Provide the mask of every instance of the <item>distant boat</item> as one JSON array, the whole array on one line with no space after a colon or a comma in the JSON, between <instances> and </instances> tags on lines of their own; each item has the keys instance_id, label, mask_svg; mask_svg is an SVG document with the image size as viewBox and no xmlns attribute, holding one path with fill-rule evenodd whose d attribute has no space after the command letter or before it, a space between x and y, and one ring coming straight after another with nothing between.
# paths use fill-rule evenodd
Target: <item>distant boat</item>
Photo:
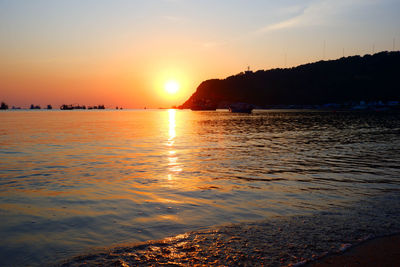
<instances>
[{"instance_id":1,"label":"distant boat","mask_svg":"<svg viewBox=\"0 0 400 267\"><path fill-rule=\"evenodd\" d=\"M247 103L243 103L237 102L239 103L234 103L230 105L229 106L229 111L235 113L251 113L253 109L253 106Z\"/></svg>"},{"instance_id":2,"label":"distant boat","mask_svg":"<svg viewBox=\"0 0 400 267\"><path fill-rule=\"evenodd\" d=\"M60 109L63 110L73 110L74 109L73 105L69 105L63 104L64 105L60 106Z\"/></svg>"},{"instance_id":3,"label":"distant boat","mask_svg":"<svg viewBox=\"0 0 400 267\"><path fill-rule=\"evenodd\" d=\"M30 109L40 109L42 108L38 105L36 105L32 104L30 107Z\"/></svg>"}]
</instances>

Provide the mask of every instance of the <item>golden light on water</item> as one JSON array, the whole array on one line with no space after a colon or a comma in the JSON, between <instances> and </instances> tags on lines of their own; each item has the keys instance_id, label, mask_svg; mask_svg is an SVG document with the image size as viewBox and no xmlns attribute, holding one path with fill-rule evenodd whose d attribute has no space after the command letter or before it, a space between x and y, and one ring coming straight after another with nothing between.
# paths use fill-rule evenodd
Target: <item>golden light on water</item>
<instances>
[{"instance_id":1,"label":"golden light on water","mask_svg":"<svg viewBox=\"0 0 400 267\"><path fill-rule=\"evenodd\" d=\"M168 110L169 116L169 146L171 146L173 145L174 139L176 136L176 129L175 131L176 125L175 117L176 115L176 110L174 109L170 109Z\"/></svg>"},{"instance_id":2,"label":"golden light on water","mask_svg":"<svg viewBox=\"0 0 400 267\"><path fill-rule=\"evenodd\" d=\"M168 111L168 116L169 136L167 146L169 147L168 156L168 169L170 172L168 175L168 180L172 180L174 178L172 174L183 171L178 161L178 158L176 150L175 151L174 146L176 135L176 111L175 109L171 109L169 110Z\"/></svg>"}]
</instances>

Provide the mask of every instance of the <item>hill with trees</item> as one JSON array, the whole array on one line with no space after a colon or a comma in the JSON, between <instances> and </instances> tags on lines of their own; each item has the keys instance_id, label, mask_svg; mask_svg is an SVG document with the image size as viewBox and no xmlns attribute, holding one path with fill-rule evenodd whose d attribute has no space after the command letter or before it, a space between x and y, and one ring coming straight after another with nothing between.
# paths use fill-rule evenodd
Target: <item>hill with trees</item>
<instances>
[{"instance_id":1,"label":"hill with trees","mask_svg":"<svg viewBox=\"0 0 400 267\"><path fill-rule=\"evenodd\" d=\"M207 80L201 83L194 94L183 104L178 108L225 108L234 103L241 102L248 103L261 108L283 105L322 105L330 103L353 103L363 101L400 101L400 52L381 52L373 55L354 56L327 61L321 61L285 69L260 70L255 72L247 71L222 79L215 79Z\"/></svg>"}]
</instances>

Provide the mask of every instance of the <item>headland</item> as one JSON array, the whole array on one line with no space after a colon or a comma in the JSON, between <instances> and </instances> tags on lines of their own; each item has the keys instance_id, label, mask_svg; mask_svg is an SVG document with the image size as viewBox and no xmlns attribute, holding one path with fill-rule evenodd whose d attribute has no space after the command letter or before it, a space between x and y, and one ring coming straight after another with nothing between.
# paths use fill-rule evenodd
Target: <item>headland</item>
<instances>
[{"instance_id":1,"label":"headland","mask_svg":"<svg viewBox=\"0 0 400 267\"><path fill-rule=\"evenodd\" d=\"M298 66L292 68L251 71L247 71L222 79L212 79L202 82L192 96L178 108L201 110L201 106L206 110L220 108L225 109L238 102L250 104L255 108L267 109L274 108L295 108L318 109L324 108L341 109L392 109L399 105L400 95L400 81L398 75L400 63L400 52L382 52L372 55L344 57L336 60L322 61Z\"/></svg>"}]
</instances>

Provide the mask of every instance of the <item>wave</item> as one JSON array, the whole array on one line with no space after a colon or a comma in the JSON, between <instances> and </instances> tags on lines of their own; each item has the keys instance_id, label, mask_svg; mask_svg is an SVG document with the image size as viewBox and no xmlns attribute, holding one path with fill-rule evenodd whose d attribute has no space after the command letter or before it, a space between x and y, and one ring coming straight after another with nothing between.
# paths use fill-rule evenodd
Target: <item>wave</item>
<instances>
[{"instance_id":1,"label":"wave","mask_svg":"<svg viewBox=\"0 0 400 267\"><path fill-rule=\"evenodd\" d=\"M305 263L330 254L342 251L352 246L376 237L400 233L400 198L398 194L394 193L362 200L340 208L312 213L308 215L288 216L279 216L259 221L225 225L202 231L195 231L159 240L141 243L120 245L68 259L55 265L60 266L89 266L100 265L104 266L117 265L123 266L152 265L204 265L227 266L248 265L285 266Z\"/></svg>"}]
</instances>

